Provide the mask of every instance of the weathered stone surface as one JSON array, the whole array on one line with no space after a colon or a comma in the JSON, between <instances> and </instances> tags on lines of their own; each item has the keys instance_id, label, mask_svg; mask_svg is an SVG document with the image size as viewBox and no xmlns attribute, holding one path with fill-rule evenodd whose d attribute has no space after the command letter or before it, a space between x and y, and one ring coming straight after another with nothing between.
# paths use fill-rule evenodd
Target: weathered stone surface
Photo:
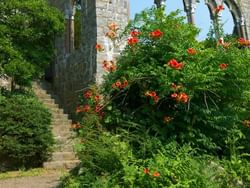
<instances>
[{"instance_id":1,"label":"weathered stone surface","mask_svg":"<svg viewBox=\"0 0 250 188\"><path fill-rule=\"evenodd\" d=\"M234 0L237 5L237 2L240 2L239 7L241 8L243 17L245 21L246 29L246 35L248 36L246 36L249 40L250 38L250 4L249 0Z\"/></svg>"},{"instance_id":2,"label":"weathered stone surface","mask_svg":"<svg viewBox=\"0 0 250 188\"><path fill-rule=\"evenodd\" d=\"M76 6L72 4L73 0L50 0L49 2L63 12L65 16L65 32L62 36L58 36L55 42L56 52L55 61L51 67L52 76L51 80L53 83L53 89L57 95L58 95L62 105L68 112L74 112L78 98L78 97L89 84L101 79L103 73L103 69L101 64L104 59L107 59L107 54L105 53L98 55L95 48L96 43L104 43L103 38L107 29L108 23L116 21L122 29L124 28L128 21L129 17L129 0L80 0L81 10L81 44L79 49L75 50L70 46L71 42L70 36L72 36L72 32L74 32L74 28L68 28L73 19Z\"/></svg>"}]
</instances>

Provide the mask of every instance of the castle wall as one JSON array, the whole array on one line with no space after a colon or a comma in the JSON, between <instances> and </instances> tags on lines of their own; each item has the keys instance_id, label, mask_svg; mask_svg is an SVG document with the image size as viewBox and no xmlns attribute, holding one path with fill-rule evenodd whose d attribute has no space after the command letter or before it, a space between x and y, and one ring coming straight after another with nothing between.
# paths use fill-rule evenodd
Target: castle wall
<instances>
[{"instance_id":1,"label":"castle wall","mask_svg":"<svg viewBox=\"0 0 250 188\"><path fill-rule=\"evenodd\" d=\"M78 97L89 84L95 82L96 80L99 82L104 72L102 65L102 61L106 59L110 55L108 51L96 54L95 43L105 44L104 36L107 30L107 25L112 22L117 22L122 29L126 24L127 26L129 15L129 0L81 0L81 44L79 49L75 50L72 47L72 41L71 37L74 28L71 28L74 22L73 18L75 9L73 9L72 0L50 0L51 4L61 10L65 16L65 33L61 36L57 37L55 44L57 50L54 64L52 66L52 77L53 89L59 98L62 105L69 112L73 112L77 104Z\"/></svg>"},{"instance_id":2,"label":"castle wall","mask_svg":"<svg viewBox=\"0 0 250 188\"><path fill-rule=\"evenodd\" d=\"M115 55L116 57L119 53L119 49L117 49L109 38L105 36L108 30L108 24L112 23L116 23L119 27L118 33L122 31L123 31L129 20L129 0L96 0L96 4L97 24L97 43L101 44L105 48L104 52L99 52L97 55L97 70L96 79L97 83L101 83L102 79L102 77L105 73L102 67L102 62L105 60L115 60Z\"/></svg>"},{"instance_id":3,"label":"castle wall","mask_svg":"<svg viewBox=\"0 0 250 188\"><path fill-rule=\"evenodd\" d=\"M87 87L89 83L94 82L95 78L94 78L96 71L96 52L95 48L97 32L96 19L96 5L94 0L82 0L81 5L81 18L82 16L81 31L82 35L81 40L81 44L80 49L74 50L67 41L72 33L67 27L70 27L70 23L72 22L72 11L71 0L51 0L52 4L60 9L65 15L65 33L61 36L57 37L55 42L56 52L55 62L52 66L53 77L52 78L53 89L59 98L61 105L69 112L73 112L77 104L78 99L79 95L83 92L83 89Z\"/></svg>"}]
</instances>

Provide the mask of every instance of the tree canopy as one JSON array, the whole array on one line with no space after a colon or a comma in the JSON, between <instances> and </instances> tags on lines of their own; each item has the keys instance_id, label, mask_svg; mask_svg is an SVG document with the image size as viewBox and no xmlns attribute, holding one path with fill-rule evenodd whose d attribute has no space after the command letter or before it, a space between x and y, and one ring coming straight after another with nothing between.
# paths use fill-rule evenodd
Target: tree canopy
<instances>
[{"instance_id":1,"label":"tree canopy","mask_svg":"<svg viewBox=\"0 0 250 188\"><path fill-rule=\"evenodd\" d=\"M25 86L29 85L32 79L39 77L51 60L54 52L54 41L56 35L63 31L64 25L63 15L55 8L49 5L46 0L1 0L0 5L0 75L5 74L12 78L14 84Z\"/></svg>"}]
</instances>

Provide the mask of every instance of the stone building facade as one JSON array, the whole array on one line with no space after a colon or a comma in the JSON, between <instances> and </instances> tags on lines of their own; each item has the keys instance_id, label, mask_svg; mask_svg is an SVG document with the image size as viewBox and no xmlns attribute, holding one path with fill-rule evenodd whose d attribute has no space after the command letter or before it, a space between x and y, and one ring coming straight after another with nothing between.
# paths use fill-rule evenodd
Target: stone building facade
<instances>
[{"instance_id":1,"label":"stone building facade","mask_svg":"<svg viewBox=\"0 0 250 188\"><path fill-rule=\"evenodd\" d=\"M51 67L50 74L50 78L53 84L54 90L59 97L64 108L69 110L69 112L75 108L78 97L88 85L90 82L100 81L103 74L102 61L105 60L111 60L118 51L113 48L112 44L105 35L107 31L107 25L112 22L117 22L122 31L129 19L130 0L49 0L52 5L60 9L65 16L65 32L63 36L57 38L55 42L55 46L57 50L55 60ZM235 26L234 31L241 37L250 39L250 5L249 0L224 0L224 2L228 7L232 14ZM183 0L185 11L187 15L188 22L195 24L195 19L194 15L198 1L200 0ZM222 0L204 0L210 12L210 16L213 21L214 15L214 8L222 4ZM105 48L105 51L101 53L97 53L95 47L96 43L104 44ZM171 2L170 0L154 0L154 2L158 7ZM76 49L75 43L76 33L80 33L80 38L78 35L78 41L79 45ZM75 21L78 12L78 29L81 30L76 32ZM135 1L144 1L142 0L132 0ZM206 22L210 23L210 19Z\"/></svg>"},{"instance_id":2,"label":"stone building facade","mask_svg":"<svg viewBox=\"0 0 250 188\"><path fill-rule=\"evenodd\" d=\"M61 10L65 17L65 34L57 38L55 42L56 52L55 61L51 66L49 71L47 71L47 77L52 83L53 89L59 98L60 102L65 109L71 112L75 109L79 94L83 92L89 84L101 79L101 75L103 74L102 61L105 59L110 59L110 53L113 53L113 49L109 49L101 53L97 53L95 47L96 43L100 43L104 44L109 48L111 48L110 42L104 37L107 30L107 25L112 22L118 23L121 29L127 25L129 17L129 0L49 0L50 3ZM78 40L80 40L80 44L76 49L75 42L76 32L80 33L80 39L78 35ZM77 12L79 21L77 27L80 31L75 31L76 18Z\"/></svg>"}]
</instances>

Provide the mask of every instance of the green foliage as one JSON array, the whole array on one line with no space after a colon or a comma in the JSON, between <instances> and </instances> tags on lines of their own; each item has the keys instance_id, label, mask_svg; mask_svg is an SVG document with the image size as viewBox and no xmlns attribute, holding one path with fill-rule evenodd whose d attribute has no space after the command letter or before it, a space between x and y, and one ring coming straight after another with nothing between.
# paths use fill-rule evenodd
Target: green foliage
<instances>
[{"instance_id":1,"label":"green foliage","mask_svg":"<svg viewBox=\"0 0 250 188\"><path fill-rule=\"evenodd\" d=\"M81 127L79 131L79 142L76 146L81 163L78 167L72 170L71 175L64 177L61 186L68 188L99 187L107 188L112 187L143 187L147 188L168 187L192 187L196 188L201 187L215 188L228 187L236 188L241 187L246 180L242 181L241 177L238 170L232 169L232 164L229 160L221 161L215 157L203 155L197 156L196 150L187 145L181 146L174 141L167 144L163 144L155 137L149 136L145 131L135 132L129 132L121 130L115 134L113 134L99 127L86 125ZM249 175L249 163L245 162L248 166L241 166L245 176ZM139 147L133 149L134 144ZM140 152L143 151L144 155Z\"/></svg>"},{"instance_id":2,"label":"green foliage","mask_svg":"<svg viewBox=\"0 0 250 188\"><path fill-rule=\"evenodd\" d=\"M195 38L198 31L193 25L183 23L183 18L179 17L177 13L173 13L166 15L160 10L149 10L140 15L127 27L127 34L132 30L136 30L140 32L137 37L140 40L135 45L128 45L122 53L117 62L117 70L108 74L103 85L103 93L112 110L106 109L106 120L105 122L107 127L120 127L124 125L119 122L125 121L129 121L149 129L152 136L156 134L163 139L175 139L180 143L189 143L193 146L207 152L216 152L222 154L225 150L225 141L229 130L236 126L239 130L244 128L242 121L249 119L250 85L249 81L250 71L248 66L250 58L250 50L243 48L239 48L239 44L235 41L231 42L228 46L216 43L208 47L198 42ZM115 83L124 81L128 81L128 86L124 88L113 87ZM150 33L159 29L163 33L159 38L152 37ZM174 67L170 65L170 61L174 59L179 62L178 66ZM188 51L193 49L193 54Z\"/></svg>"},{"instance_id":3,"label":"green foliage","mask_svg":"<svg viewBox=\"0 0 250 188\"><path fill-rule=\"evenodd\" d=\"M166 16L161 9L151 9L140 14L128 25L125 35L131 34L128 44L117 61L116 67L109 67L108 63L103 66L111 73L106 75L103 85L99 90L94 87L85 92L76 111L79 122L75 127L79 141L76 147L81 164L68 176L63 179L63 187L135 187L156 188L160 187L215 188L229 188L246 187L250 186L249 137L250 118L249 114L250 94L249 67L250 53L249 49L243 48L233 37L226 44L211 38L203 42L198 42L195 38L198 31L193 25L185 24L177 11ZM100 98L100 92L102 95L101 100L95 100Z\"/></svg>"},{"instance_id":4,"label":"green foliage","mask_svg":"<svg viewBox=\"0 0 250 188\"><path fill-rule=\"evenodd\" d=\"M13 168L17 169L21 167L29 168L32 167L36 167L42 164L48 157L51 150L51 146L53 145L53 139L50 125L51 119L51 115L45 107L35 98L29 94L22 94L18 94L5 95L5 97L1 97L0 104L0 154L1 168Z\"/></svg>"},{"instance_id":5,"label":"green foliage","mask_svg":"<svg viewBox=\"0 0 250 188\"><path fill-rule=\"evenodd\" d=\"M52 59L54 52L54 44L55 36L63 30L63 17L59 11L49 6L46 0L4 0L0 2L0 74L4 73L13 78L14 84L25 85L29 85L31 80L38 77L43 73L44 69Z\"/></svg>"}]
</instances>

